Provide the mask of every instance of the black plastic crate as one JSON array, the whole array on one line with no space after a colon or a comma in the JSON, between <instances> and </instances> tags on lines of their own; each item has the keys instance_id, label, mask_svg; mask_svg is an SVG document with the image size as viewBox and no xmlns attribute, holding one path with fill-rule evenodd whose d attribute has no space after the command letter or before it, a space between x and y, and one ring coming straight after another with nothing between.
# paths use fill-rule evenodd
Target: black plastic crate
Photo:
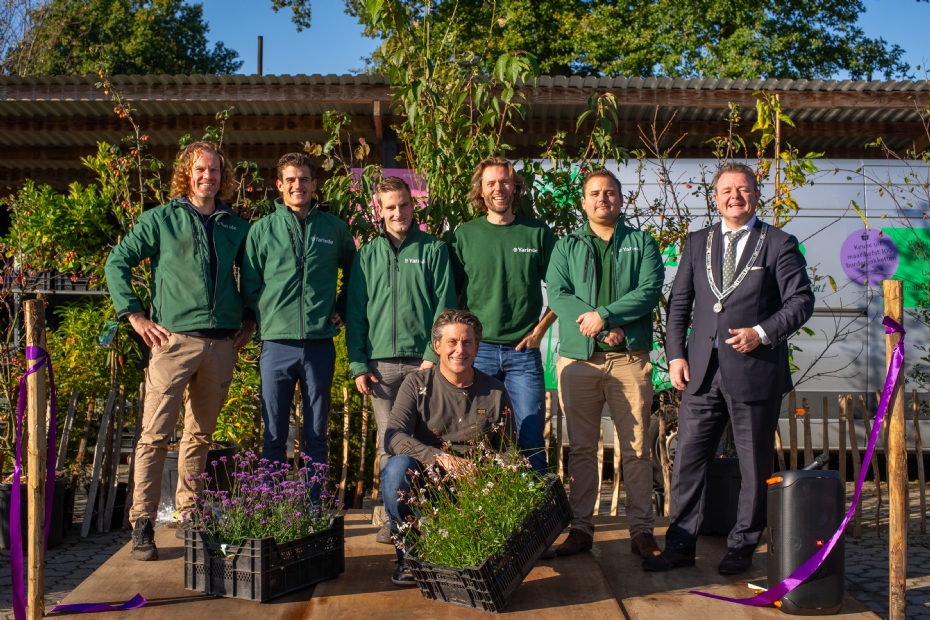
<instances>
[{"instance_id":1,"label":"black plastic crate","mask_svg":"<svg viewBox=\"0 0 930 620\"><path fill-rule=\"evenodd\" d=\"M293 541L276 543L274 538L248 539L240 546L226 546L227 559L222 553L221 544L203 540L200 533L189 530L185 533L185 588L217 596L264 602L339 575L345 571L343 516L335 517L329 529Z\"/></svg>"},{"instance_id":2,"label":"black plastic crate","mask_svg":"<svg viewBox=\"0 0 930 620\"><path fill-rule=\"evenodd\" d=\"M407 562L424 598L495 613L502 611L510 597L532 569L538 559L572 521L572 513L563 485L557 476L550 474L548 488L538 507L530 513L521 525L511 536L500 553L487 559L479 566L460 569L427 563L408 556Z\"/></svg>"}]
</instances>

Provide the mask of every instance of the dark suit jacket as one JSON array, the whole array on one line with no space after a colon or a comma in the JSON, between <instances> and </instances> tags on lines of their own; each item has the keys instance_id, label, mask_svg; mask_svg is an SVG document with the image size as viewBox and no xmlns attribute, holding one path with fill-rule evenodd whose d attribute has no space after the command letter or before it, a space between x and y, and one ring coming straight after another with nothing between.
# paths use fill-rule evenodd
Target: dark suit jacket
<instances>
[{"instance_id":1,"label":"dark suit jacket","mask_svg":"<svg viewBox=\"0 0 930 620\"><path fill-rule=\"evenodd\" d=\"M813 314L814 298L804 259L796 238L773 226L769 226L764 244L754 265L740 284L723 302L724 310L719 314L712 312L716 299L707 280L705 254L708 234L713 228L712 271L718 290L722 291L722 267L723 237L720 232L721 223L689 234L674 281L668 306L666 354L669 361L682 358L689 362L691 379L686 390L690 395L699 389L706 373L712 352L714 339L718 337L718 358L724 385L732 397L740 403L778 398L792 389L786 339L796 332ZM729 329L757 326L764 330L772 344L759 346L747 355L739 352L723 341L730 338ZM737 277L748 262L760 237L761 221L757 218L736 268Z\"/></svg>"}]
</instances>

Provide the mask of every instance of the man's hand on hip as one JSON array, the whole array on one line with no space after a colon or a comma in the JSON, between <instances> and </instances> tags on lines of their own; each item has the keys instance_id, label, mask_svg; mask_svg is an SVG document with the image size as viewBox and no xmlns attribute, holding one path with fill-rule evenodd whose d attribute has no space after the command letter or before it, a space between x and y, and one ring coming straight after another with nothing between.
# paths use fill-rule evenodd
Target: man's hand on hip
<instances>
[{"instance_id":1,"label":"man's hand on hip","mask_svg":"<svg viewBox=\"0 0 930 620\"><path fill-rule=\"evenodd\" d=\"M590 311L579 316L576 321L579 325L580 332L587 337L596 337L604 328L604 322L600 315L595 311Z\"/></svg>"},{"instance_id":2,"label":"man's hand on hip","mask_svg":"<svg viewBox=\"0 0 930 620\"><path fill-rule=\"evenodd\" d=\"M248 320L244 320L241 325L241 328L236 332L233 344L236 349L240 349L250 341L255 331L256 327L255 321Z\"/></svg>"},{"instance_id":3,"label":"man's hand on hip","mask_svg":"<svg viewBox=\"0 0 930 620\"><path fill-rule=\"evenodd\" d=\"M733 336L725 341L725 343L732 346L735 350L741 353L748 353L754 350L761 343L759 335L756 330L751 328L729 329L729 333Z\"/></svg>"},{"instance_id":4,"label":"man's hand on hip","mask_svg":"<svg viewBox=\"0 0 930 620\"><path fill-rule=\"evenodd\" d=\"M369 372L355 377L356 386L359 392L366 396L371 395L372 391L368 381L375 383L380 383L372 372Z\"/></svg>"},{"instance_id":5,"label":"man's hand on hip","mask_svg":"<svg viewBox=\"0 0 930 620\"><path fill-rule=\"evenodd\" d=\"M685 390L691 379L688 361L683 359L672 360L669 366L669 373L670 379L674 387L679 390Z\"/></svg>"},{"instance_id":6,"label":"man's hand on hip","mask_svg":"<svg viewBox=\"0 0 930 620\"><path fill-rule=\"evenodd\" d=\"M168 343L169 331L160 325L148 319L140 312L135 312L128 315L127 317L132 327L142 338L146 345L151 348L157 348Z\"/></svg>"}]
</instances>

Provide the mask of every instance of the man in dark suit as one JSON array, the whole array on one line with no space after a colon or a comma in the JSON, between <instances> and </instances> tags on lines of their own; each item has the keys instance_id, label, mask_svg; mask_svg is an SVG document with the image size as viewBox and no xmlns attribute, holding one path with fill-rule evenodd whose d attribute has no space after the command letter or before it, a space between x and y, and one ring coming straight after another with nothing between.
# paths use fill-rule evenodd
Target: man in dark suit
<instances>
[{"instance_id":1,"label":"man in dark suit","mask_svg":"<svg viewBox=\"0 0 930 620\"><path fill-rule=\"evenodd\" d=\"M774 435L783 394L792 389L786 340L813 315L814 299L805 263L796 238L755 218L760 193L753 170L742 164L724 164L714 176L715 198L723 222L689 234L673 285L668 307L666 351L673 385L684 392L679 412L679 429L671 491L671 516L663 555L643 561L644 570L663 571L694 565L695 547L703 513L707 466L714 454L729 418L732 423L742 478L737 521L728 538L728 552L718 567L721 574L738 574L747 570L766 524L766 482L772 468Z\"/></svg>"}]
</instances>

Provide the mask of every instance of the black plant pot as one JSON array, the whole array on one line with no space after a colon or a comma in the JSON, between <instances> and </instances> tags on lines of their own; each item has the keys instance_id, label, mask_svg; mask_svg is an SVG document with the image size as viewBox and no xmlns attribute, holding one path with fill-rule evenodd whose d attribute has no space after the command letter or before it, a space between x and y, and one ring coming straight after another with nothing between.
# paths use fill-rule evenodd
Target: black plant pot
<instances>
[{"instance_id":1,"label":"black plant pot","mask_svg":"<svg viewBox=\"0 0 930 620\"><path fill-rule=\"evenodd\" d=\"M215 442L226 447L219 449L212 449L207 453L206 470L212 479L207 488L213 490L230 490L232 478L231 474L235 471L233 456L239 453L241 446L234 442ZM173 503L178 481L178 467L179 451L169 451L166 460L162 478L162 489L161 496L163 502L167 501ZM217 467L212 466L212 461L217 461ZM223 463L220 458L225 456L227 460Z\"/></svg>"},{"instance_id":2,"label":"black plant pot","mask_svg":"<svg viewBox=\"0 0 930 620\"><path fill-rule=\"evenodd\" d=\"M56 480L52 502L52 507L47 548L53 548L61 543L66 532L71 526L74 509L74 490L69 476ZM10 517L12 493L12 484L0 484L0 548L9 549L11 541L10 532ZM26 485L22 485L21 492L21 524L23 536L23 544L25 550L28 534L28 506Z\"/></svg>"}]
</instances>

